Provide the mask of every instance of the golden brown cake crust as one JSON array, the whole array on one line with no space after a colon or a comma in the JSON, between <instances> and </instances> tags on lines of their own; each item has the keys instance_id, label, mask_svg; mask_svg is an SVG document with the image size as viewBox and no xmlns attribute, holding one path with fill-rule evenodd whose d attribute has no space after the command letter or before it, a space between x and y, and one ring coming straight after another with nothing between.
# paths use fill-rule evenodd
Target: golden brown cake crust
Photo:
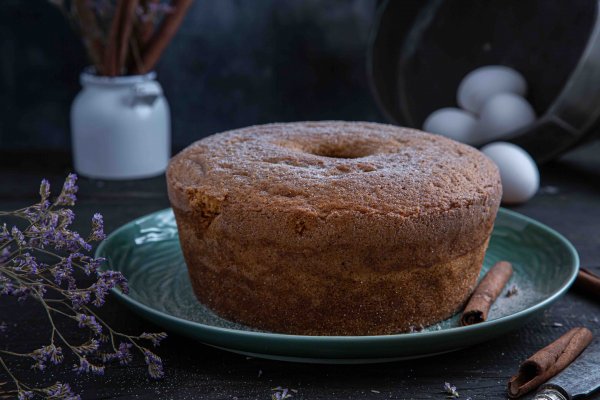
<instances>
[{"instance_id":1,"label":"golden brown cake crust","mask_svg":"<svg viewBox=\"0 0 600 400\"><path fill-rule=\"evenodd\" d=\"M475 283L501 196L499 175L493 163L477 150L442 137L404 128L374 123L353 123L332 121L261 125L223 133L198 141L173 158L167 172L169 196L175 212L183 250L197 297L224 317L263 329L302 334L376 334L397 332L419 324L427 325L449 316L463 303Z\"/></svg>"}]
</instances>

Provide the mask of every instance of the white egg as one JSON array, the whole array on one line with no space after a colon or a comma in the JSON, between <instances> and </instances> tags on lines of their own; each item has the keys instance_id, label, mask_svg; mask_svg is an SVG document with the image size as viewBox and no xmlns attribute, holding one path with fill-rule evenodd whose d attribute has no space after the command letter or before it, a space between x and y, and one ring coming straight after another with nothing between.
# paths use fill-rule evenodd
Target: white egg
<instances>
[{"instance_id":1,"label":"white egg","mask_svg":"<svg viewBox=\"0 0 600 400\"><path fill-rule=\"evenodd\" d=\"M477 121L473 115L457 108L442 108L429 115L423 124L423 130L432 133L439 134L463 143L472 144L474 137Z\"/></svg>"},{"instance_id":2,"label":"white egg","mask_svg":"<svg viewBox=\"0 0 600 400\"><path fill-rule=\"evenodd\" d=\"M527 92L527 84L524 77L517 71L511 68L503 66L485 66L472 71L464 77L459 86L457 96L457 100L460 107L475 114L479 114L481 109L486 101L495 95L502 93L512 93L525 96Z\"/></svg>"},{"instance_id":3,"label":"white egg","mask_svg":"<svg viewBox=\"0 0 600 400\"><path fill-rule=\"evenodd\" d=\"M481 151L493 161L497 166L500 173L503 189L502 202L508 204L516 204L525 202L535 195L539 187L539 171L534 161L528 153L518 146L511 143L503 142L494 142L483 147Z\"/></svg>"},{"instance_id":4,"label":"white egg","mask_svg":"<svg viewBox=\"0 0 600 400\"><path fill-rule=\"evenodd\" d=\"M502 93L494 96L485 102L480 112L478 125L476 129L479 142L487 142L505 137L509 134L532 123L536 120L535 112L529 103L523 97L509 93Z\"/></svg>"}]
</instances>

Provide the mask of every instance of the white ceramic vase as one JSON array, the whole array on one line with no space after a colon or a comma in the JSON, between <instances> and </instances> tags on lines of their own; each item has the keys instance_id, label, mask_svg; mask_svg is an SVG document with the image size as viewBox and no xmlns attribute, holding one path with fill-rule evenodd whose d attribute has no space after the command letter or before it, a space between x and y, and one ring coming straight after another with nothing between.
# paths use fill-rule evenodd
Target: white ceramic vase
<instances>
[{"instance_id":1,"label":"white ceramic vase","mask_svg":"<svg viewBox=\"0 0 600 400\"><path fill-rule=\"evenodd\" d=\"M165 171L170 155L170 116L169 107L159 83L155 80L156 76L154 72L144 75L111 77L97 76L89 69L81 74L80 81L83 88L72 103L71 114L72 146L75 171L84 176L99 179L132 179L156 176Z\"/></svg>"}]
</instances>

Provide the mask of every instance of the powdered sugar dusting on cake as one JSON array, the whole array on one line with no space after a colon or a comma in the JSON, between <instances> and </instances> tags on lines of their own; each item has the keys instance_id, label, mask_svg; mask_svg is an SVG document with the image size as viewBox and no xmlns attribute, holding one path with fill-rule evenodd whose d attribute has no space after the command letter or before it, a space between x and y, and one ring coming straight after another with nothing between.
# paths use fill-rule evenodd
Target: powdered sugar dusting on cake
<instances>
[{"instance_id":1,"label":"powdered sugar dusting on cake","mask_svg":"<svg viewBox=\"0 0 600 400\"><path fill-rule=\"evenodd\" d=\"M212 187L230 199L247 198L249 191L271 202L275 196L289 207L306 207L326 213L332 209L358 209L378 212L410 215L434 208L444 210L473 203L497 189L498 175L496 168L482 153L470 147L439 136L405 128L382 124L329 121L260 125L222 133L201 140L183 151L171 164L170 173L175 173L183 189L192 190L196 187ZM175 169L183 169L184 173L177 173Z\"/></svg>"}]
</instances>

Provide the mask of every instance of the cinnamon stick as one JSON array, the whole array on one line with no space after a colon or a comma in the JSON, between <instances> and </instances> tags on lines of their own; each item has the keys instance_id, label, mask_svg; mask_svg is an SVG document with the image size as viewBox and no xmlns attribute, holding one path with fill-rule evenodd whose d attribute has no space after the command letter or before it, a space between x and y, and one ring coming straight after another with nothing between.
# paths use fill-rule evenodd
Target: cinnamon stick
<instances>
[{"instance_id":1,"label":"cinnamon stick","mask_svg":"<svg viewBox=\"0 0 600 400\"><path fill-rule=\"evenodd\" d=\"M517 398L533 390L560 372L579 356L584 349L588 346L591 341L593 336L590 330L582 327L572 329L558 339L539 351L522 363L517 374L510 379L508 383L508 394L510 398Z\"/></svg>"},{"instance_id":2,"label":"cinnamon stick","mask_svg":"<svg viewBox=\"0 0 600 400\"><path fill-rule=\"evenodd\" d=\"M172 0L172 12L165 16L158 30L154 34L143 50L141 60L141 65L135 67L134 72L140 74L146 73L153 69L155 65L158 61L161 55L179 28L188 9L194 0Z\"/></svg>"},{"instance_id":3,"label":"cinnamon stick","mask_svg":"<svg viewBox=\"0 0 600 400\"><path fill-rule=\"evenodd\" d=\"M581 268L575 281L574 288L589 295L590 296L600 301L600 277L589 270Z\"/></svg>"},{"instance_id":4,"label":"cinnamon stick","mask_svg":"<svg viewBox=\"0 0 600 400\"><path fill-rule=\"evenodd\" d=\"M511 276L513 271L510 263L506 261L500 261L489 270L476 288L463 312L461 319L461 325L466 326L482 322L486 320L491 306L499 295Z\"/></svg>"}]
</instances>

